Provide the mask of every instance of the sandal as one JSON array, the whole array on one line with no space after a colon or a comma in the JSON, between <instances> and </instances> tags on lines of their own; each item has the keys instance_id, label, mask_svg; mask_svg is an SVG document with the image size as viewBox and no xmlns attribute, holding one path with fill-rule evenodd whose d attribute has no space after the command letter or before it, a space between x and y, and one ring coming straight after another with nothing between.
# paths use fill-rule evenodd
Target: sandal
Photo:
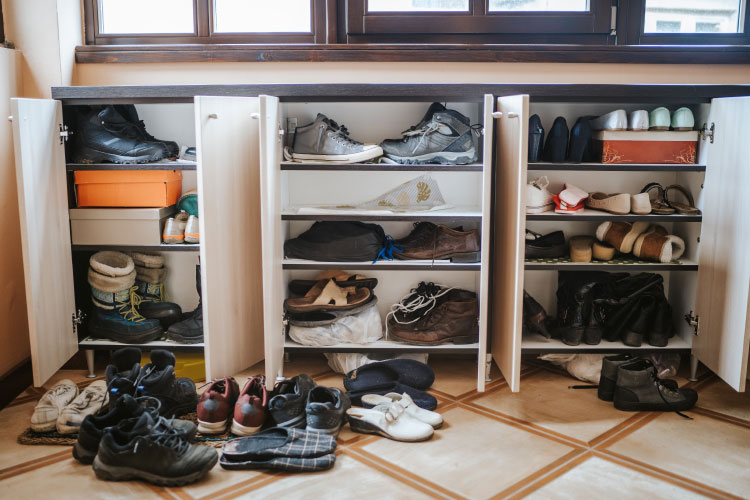
<instances>
[{"instance_id":1,"label":"sandal","mask_svg":"<svg viewBox=\"0 0 750 500\"><path fill-rule=\"evenodd\" d=\"M295 313L299 313L324 310L342 310L351 309L367 302L371 297L371 290L363 287L358 288L353 286L345 287L339 286L333 278L319 280L302 298L289 298L284 301L285 310Z\"/></svg>"},{"instance_id":2,"label":"sandal","mask_svg":"<svg viewBox=\"0 0 750 500\"><path fill-rule=\"evenodd\" d=\"M702 212L695 207L694 199L689 191L681 185L673 184L664 189L664 200L667 205L677 211L678 214L687 215L698 215ZM669 191L677 191L683 194L689 204L687 205L669 200Z\"/></svg>"},{"instance_id":3,"label":"sandal","mask_svg":"<svg viewBox=\"0 0 750 500\"><path fill-rule=\"evenodd\" d=\"M657 190L657 198L651 201L652 213L662 215L669 215L674 213L675 209L670 206L665 200L666 193L664 188L658 183L653 182L646 185L641 191L641 193L649 193L653 188Z\"/></svg>"},{"instance_id":4,"label":"sandal","mask_svg":"<svg viewBox=\"0 0 750 500\"><path fill-rule=\"evenodd\" d=\"M296 295L306 295L312 287L320 280L324 280L333 279L340 287L363 287L372 290L377 286L378 282L377 278L369 278L365 276L350 274L344 271L336 270L326 270L321 273L312 280L291 280L289 284L289 290Z\"/></svg>"}]
</instances>

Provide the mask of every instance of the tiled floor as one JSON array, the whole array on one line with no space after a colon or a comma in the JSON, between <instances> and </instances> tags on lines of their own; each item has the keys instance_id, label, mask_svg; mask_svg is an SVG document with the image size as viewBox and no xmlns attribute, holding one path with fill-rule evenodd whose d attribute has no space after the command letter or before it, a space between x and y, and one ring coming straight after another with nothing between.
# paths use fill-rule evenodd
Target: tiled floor
<instances>
[{"instance_id":1,"label":"tiled floor","mask_svg":"<svg viewBox=\"0 0 750 500\"><path fill-rule=\"evenodd\" d=\"M68 448L52 446L21 446L15 439L28 425L28 419L42 390L29 389L0 414L0 498L34 498L54 494L54 498L131 498L218 499L243 498L306 499L395 498L533 498L537 499L628 498L688 499L699 498L750 498L750 393L738 394L710 374L694 384L699 392L699 407L689 413L694 420L686 420L675 414L622 413L596 398L595 391L568 389L573 380L556 369L533 364L523 371L520 393L512 394L496 371L486 393L479 394L474 390L476 366L467 360L439 360L431 362L437 377L432 390L446 423L429 442L407 444L342 430L334 469L314 474L269 473L258 471L225 471L218 466L202 481L184 488L162 488L140 483L110 483L97 480L89 467L77 464ZM341 377L329 371L323 359L302 358L287 365L286 374L311 373L319 384L341 386ZM59 372L53 380L69 377L85 385L82 372ZM239 382L261 369L256 367L240 375Z\"/></svg>"}]
</instances>

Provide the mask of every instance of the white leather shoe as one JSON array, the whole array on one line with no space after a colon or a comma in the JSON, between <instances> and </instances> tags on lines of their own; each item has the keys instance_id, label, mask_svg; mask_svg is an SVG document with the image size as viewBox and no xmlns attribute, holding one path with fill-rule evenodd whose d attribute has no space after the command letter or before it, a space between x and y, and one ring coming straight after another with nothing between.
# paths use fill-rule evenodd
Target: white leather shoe
<instances>
[{"instance_id":1,"label":"white leather shoe","mask_svg":"<svg viewBox=\"0 0 750 500\"><path fill-rule=\"evenodd\" d=\"M347 410L347 415L352 431L369 434L377 434L398 441L413 442L427 440L433 435L434 431L432 426L406 414L404 407L394 402L385 412L375 409L351 408Z\"/></svg>"},{"instance_id":2,"label":"white leather shoe","mask_svg":"<svg viewBox=\"0 0 750 500\"><path fill-rule=\"evenodd\" d=\"M58 418L64 407L68 405L78 394L78 388L76 384L70 380L64 379L59 382L43 395L36 406L31 417L31 427L34 432L49 432L55 430Z\"/></svg>"},{"instance_id":3,"label":"white leather shoe","mask_svg":"<svg viewBox=\"0 0 750 500\"><path fill-rule=\"evenodd\" d=\"M645 110L638 110L631 112L628 116L628 130L637 131L647 131L649 128L649 113Z\"/></svg>"},{"instance_id":4,"label":"white leather shoe","mask_svg":"<svg viewBox=\"0 0 750 500\"><path fill-rule=\"evenodd\" d=\"M552 210L554 206L552 195L547 188L549 184L547 176L543 176L527 184L526 189L526 212L531 214L547 212Z\"/></svg>"},{"instance_id":5,"label":"white leather shoe","mask_svg":"<svg viewBox=\"0 0 750 500\"><path fill-rule=\"evenodd\" d=\"M403 407L407 415L430 425L435 429L441 428L443 422L443 418L439 413L423 409L416 405L408 394L387 393L385 396L372 394L362 396L362 403L368 405L372 406L376 409L384 412L394 404L398 404Z\"/></svg>"},{"instance_id":6,"label":"white leather shoe","mask_svg":"<svg viewBox=\"0 0 750 500\"><path fill-rule=\"evenodd\" d=\"M602 130L623 131L627 129L628 125L628 120L626 111L621 109L606 114L590 121L592 129L597 130Z\"/></svg>"},{"instance_id":7,"label":"white leather shoe","mask_svg":"<svg viewBox=\"0 0 750 500\"><path fill-rule=\"evenodd\" d=\"M93 382L88 386L70 403L61 411L57 421L57 431L61 434L69 434L78 433L82 422L87 415L95 414L102 410L108 403L108 394L106 382L103 380L98 380Z\"/></svg>"}]
</instances>

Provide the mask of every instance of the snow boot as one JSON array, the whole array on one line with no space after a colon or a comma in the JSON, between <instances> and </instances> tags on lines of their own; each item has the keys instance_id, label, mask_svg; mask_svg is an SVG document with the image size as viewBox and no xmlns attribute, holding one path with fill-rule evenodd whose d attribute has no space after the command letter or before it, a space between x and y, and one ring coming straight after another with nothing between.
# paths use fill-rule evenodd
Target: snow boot
<instances>
[{"instance_id":1,"label":"snow boot","mask_svg":"<svg viewBox=\"0 0 750 500\"><path fill-rule=\"evenodd\" d=\"M167 295L164 282L168 271L164 266L165 258L160 254L152 253L130 252L135 265L136 275L135 283L138 287L138 293L141 297L139 311L146 319L158 319L164 329L181 320L182 314L180 306L175 303L166 301Z\"/></svg>"}]
</instances>

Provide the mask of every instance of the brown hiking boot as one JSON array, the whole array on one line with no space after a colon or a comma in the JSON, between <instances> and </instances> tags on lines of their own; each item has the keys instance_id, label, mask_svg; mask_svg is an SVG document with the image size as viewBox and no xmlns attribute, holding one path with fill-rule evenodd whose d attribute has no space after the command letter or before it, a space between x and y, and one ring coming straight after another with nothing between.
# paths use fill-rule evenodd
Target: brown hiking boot
<instances>
[{"instance_id":1,"label":"brown hiking boot","mask_svg":"<svg viewBox=\"0 0 750 500\"><path fill-rule=\"evenodd\" d=\"M428 222L421 222L416 224L414 230L406 237L397 241L395 245L402 250L394 254L398 259L409 260L421 259L430 260L449 259L454 262L480 262L480 238L477 230L463 231L459 229L451 229L444 225L438 225Z\"/></svg>"},{"instance_id":2,"label":"brown hiking boot","mask_svg":"<svg viewBox=\"0 0 750 500\"><path fill-rule=\"evenodd\" d=\"M393 306L386 320L387 325L386 336L390 335L396 339L410 344L423 345L435 345L451 342L455 344L465 344L478 342L478 317L479 309L476 293L456 288L446 288L435 284L422 282L398 303Z\"/></svg>"}]
</instances>

